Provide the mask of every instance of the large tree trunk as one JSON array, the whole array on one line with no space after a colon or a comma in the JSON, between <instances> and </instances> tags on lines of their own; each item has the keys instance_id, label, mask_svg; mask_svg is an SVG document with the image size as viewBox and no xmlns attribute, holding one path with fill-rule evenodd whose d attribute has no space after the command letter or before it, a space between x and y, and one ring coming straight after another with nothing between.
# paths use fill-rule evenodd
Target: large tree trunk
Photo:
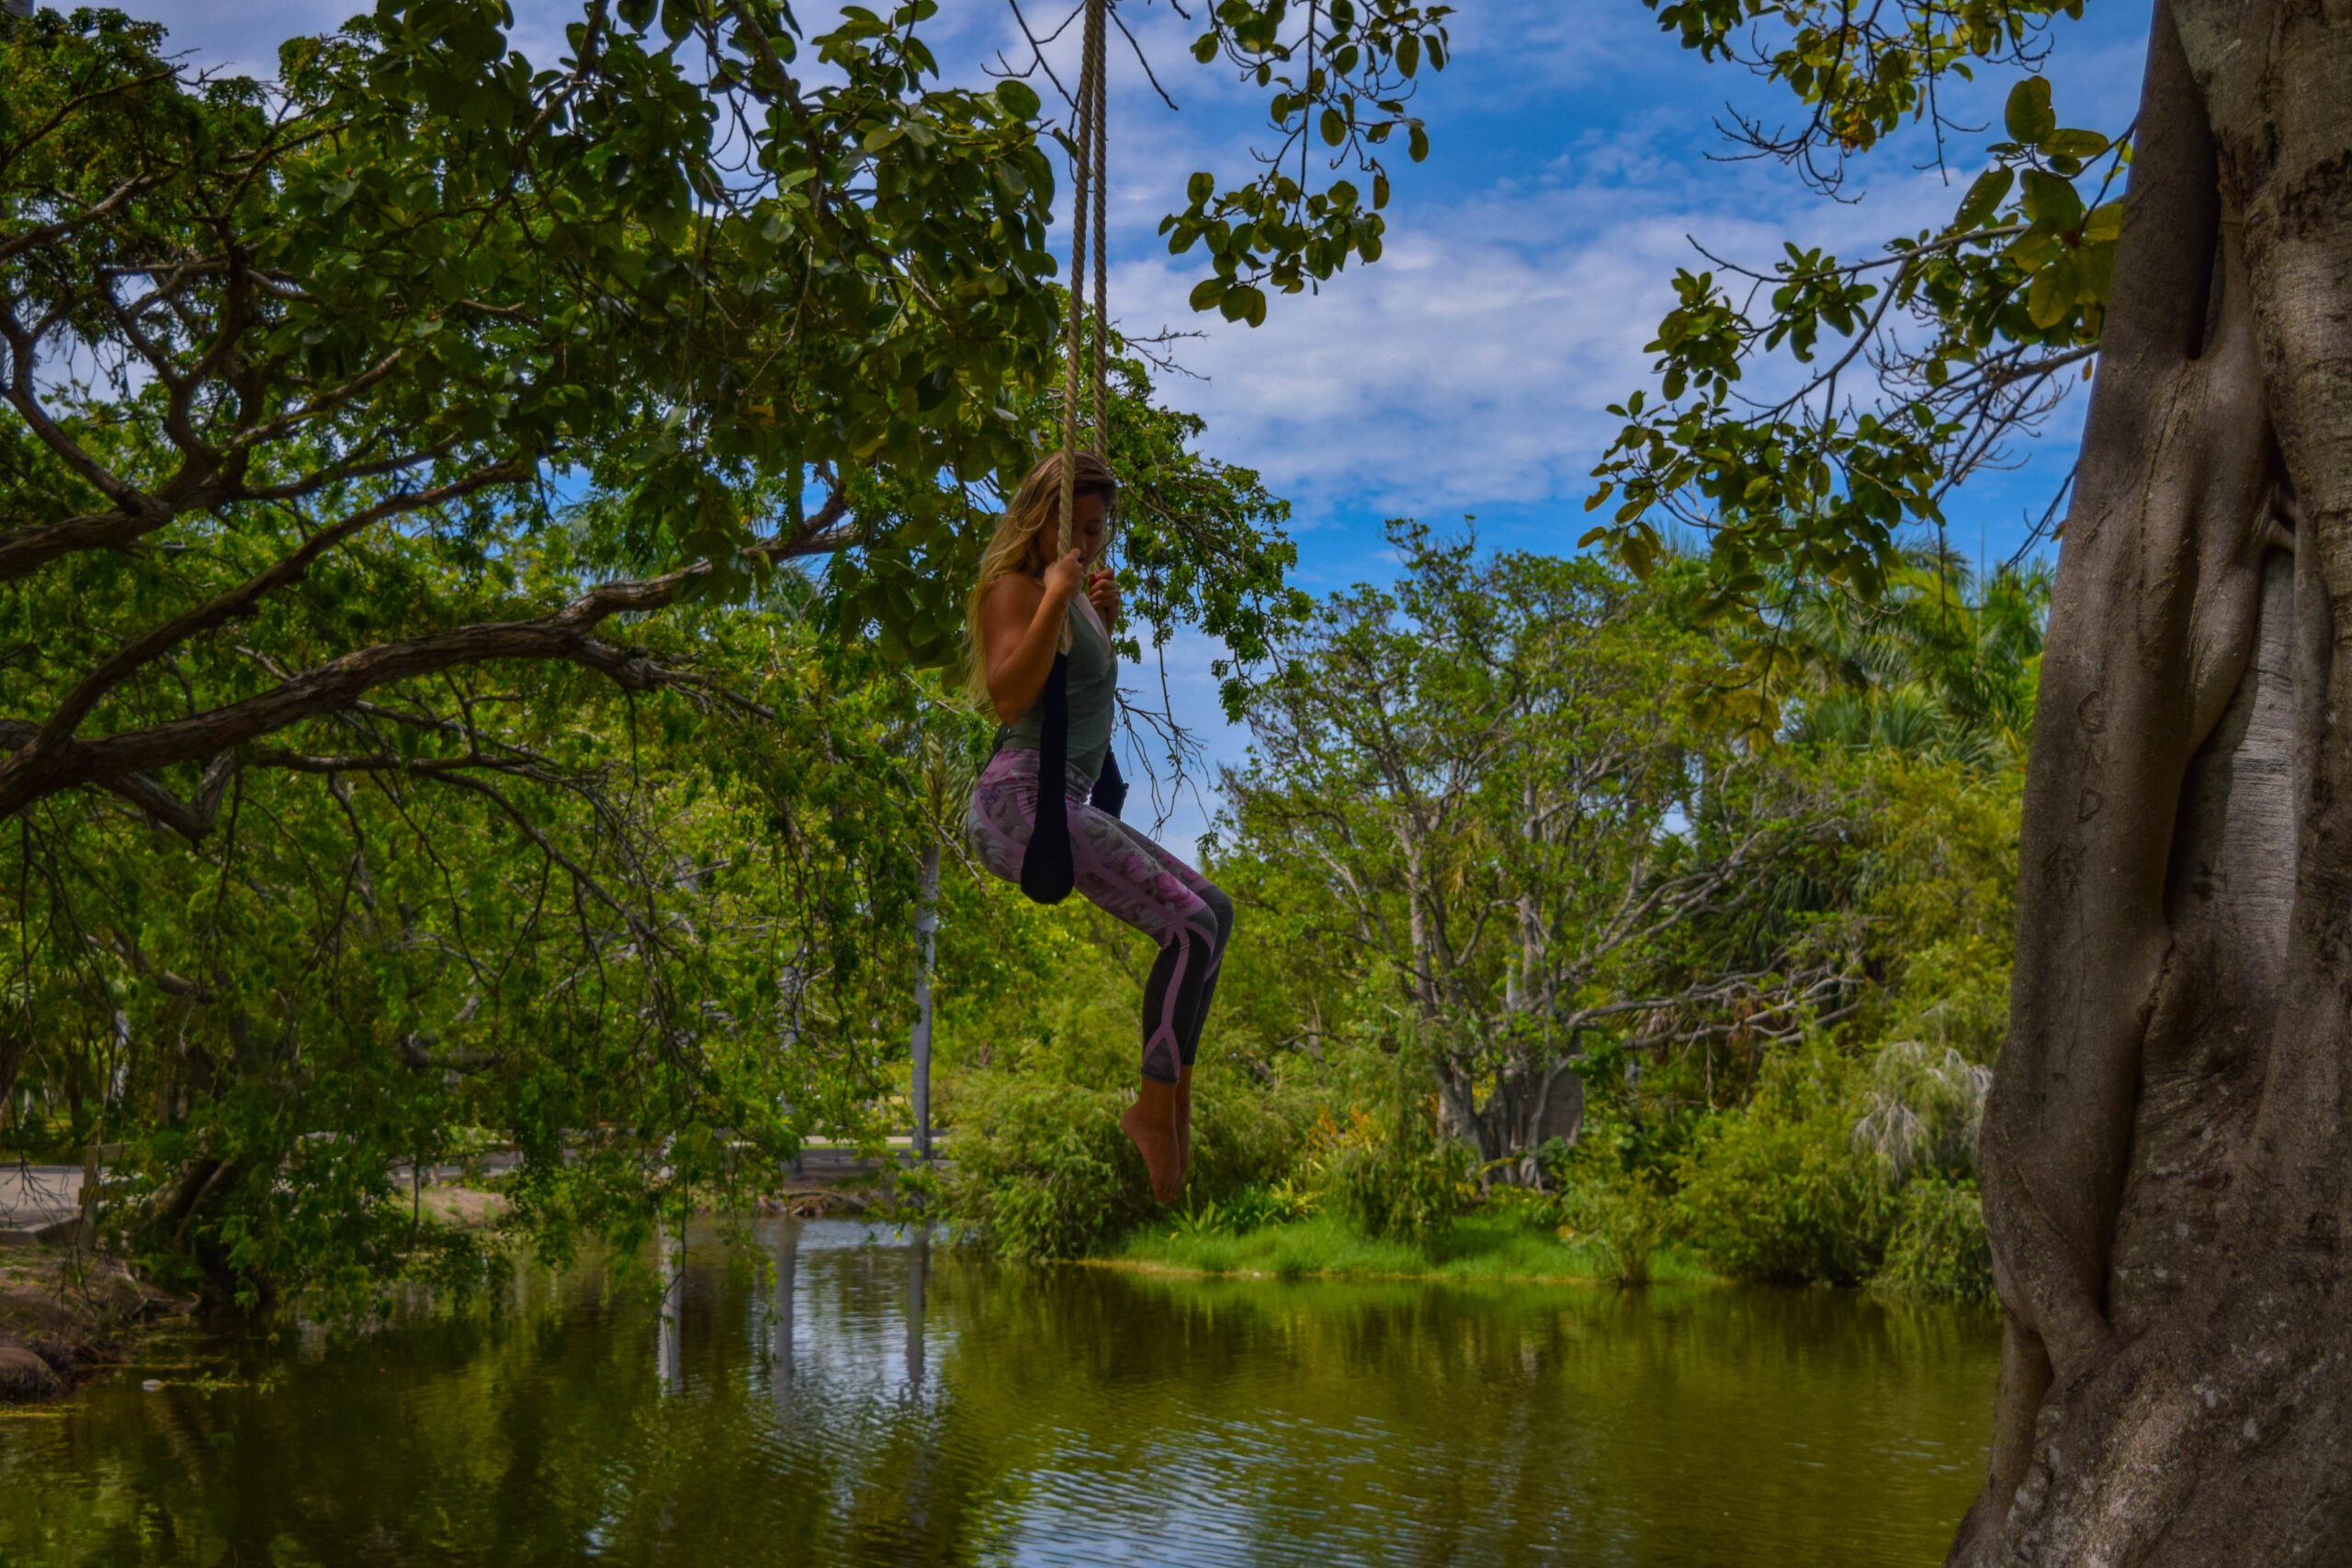
<instances>
[{"instance_id":1,"label":"large tree trunk","mask_svg":"<svg viewBox=\"0 0 2352 1568\"><path fill-rule=\"evenodd\" d=\"M1468 1076L1450 1067L1441 1074L1442 1108L1453 1111L1441 1123L1449 1135L1467 1138L1476 1147L1484 1165L1516 1159L1510 1178L1523 1184L1539 1185L1541 1174L1535 1160L1535 1152L1554 1137L1573 1144L1581 1131L1585 1084L1574 1070L1574 1058L1566 1057L1512 1070L1500 1075L1483 1105L1475 1105L1476 1085Z\"/></svg>"},{"instance_id":2,"label":"large tree trunk","mask_svg":"<svg viewBox=\"0 0 2352 1568\"><path fill-rule=\"evenodd\" d=\"M2352 756L2329 694L2351 688L2352 539L2352 0L2158 0L2131 201L2052 615L2027 791L2012 1029L1996 1071L1983 1136L1986 1213L2008 1325L1989 1481L1953 1547L1952 1564L2296 1564L2352 1561L2352 1286L2342 1256L2352 1176Z\"/></svg>"}]
</instances>

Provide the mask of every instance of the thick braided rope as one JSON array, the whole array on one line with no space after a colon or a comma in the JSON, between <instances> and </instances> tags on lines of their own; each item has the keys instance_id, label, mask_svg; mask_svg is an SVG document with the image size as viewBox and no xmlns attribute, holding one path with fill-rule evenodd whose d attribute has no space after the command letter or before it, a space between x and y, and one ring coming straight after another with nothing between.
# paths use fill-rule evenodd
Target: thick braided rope
<instances>
[{"instance_id":1,"label":"thick braided rope","mask_svg":"<svg viewBox=\"0 0 2352 1568\"><path fill-rule=\"evenodd\" d=\"M1107 15L1110 0L1094 0L1087 37L1093 79L1091 116L1093 135L1090 173L1093 199L1094 344L1092 389L1095 455L1108 462L1107 382L1108 296L1107 286Z\"/></svg>"},{"instance_id":2,"label":"thick braided rope","mask_svg":"<svg viewBox=\"0 0 2352 1568\"><path fill-rule=\"evenodd\" d=\"M1090 154L1096 132L1092 116L1100 93L1096 75L1104 0L1087 0L1084 43L1076 107L1071 269L1069 302L1062 451L1057 559L1071 548L1076 495L1075 459L1078 449L1078 392L1081 364L1081 320L1084 299Z\"/></svg>"}]
</instances>

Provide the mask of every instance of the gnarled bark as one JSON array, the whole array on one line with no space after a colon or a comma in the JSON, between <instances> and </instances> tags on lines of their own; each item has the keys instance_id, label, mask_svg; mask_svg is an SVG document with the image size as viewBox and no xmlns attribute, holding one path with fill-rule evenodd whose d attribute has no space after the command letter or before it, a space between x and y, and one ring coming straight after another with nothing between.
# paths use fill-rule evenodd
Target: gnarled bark
<instances>
[{"instance_id":1,"label":"gnarled bark","mask_svg":"<svg viewBox=\"0 0 2352 1568\"><path fill-rule=\"evenodd\" d=\"M2352 1085L2343 1070L2352 980L2352 763L2328 697L2352 684L2335 605L2352 604L2352 10L2337 0L2160 0L2154 18L2131 205L2052 615L2026 801L2012 1030L1996 1071L1983 1136L1986 1212L2008 1325L1990 1476L1951 1554L1954 1565L2332 1563L2351 1555L2352 1319L2340 1245L2352 1184Z\"/></svg>"}]
</instances>

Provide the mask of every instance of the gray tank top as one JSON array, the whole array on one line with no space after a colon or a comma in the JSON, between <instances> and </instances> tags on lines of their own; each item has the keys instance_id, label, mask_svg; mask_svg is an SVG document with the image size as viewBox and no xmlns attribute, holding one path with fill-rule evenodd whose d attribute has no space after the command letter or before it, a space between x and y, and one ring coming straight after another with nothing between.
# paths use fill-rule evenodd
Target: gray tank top
<instances>
[{"instance_id":1,"label":"gray tank top","mask_svg":"<svg viewBox=\"0 0 2352 1568\"><path fill-rule=\"evenodd\" d=\"M1109 635L1091 604L1081 596L1074 598L1066 613L1070 624L1069 665L1067 684L1069 725L1067 758L1090 778L1099 777L1108 750L1115 707L1116 662L1109 645ZM999 729L999 750L1040 750L1043 693L1018 720Z\"/></svg>"}]
</instances>

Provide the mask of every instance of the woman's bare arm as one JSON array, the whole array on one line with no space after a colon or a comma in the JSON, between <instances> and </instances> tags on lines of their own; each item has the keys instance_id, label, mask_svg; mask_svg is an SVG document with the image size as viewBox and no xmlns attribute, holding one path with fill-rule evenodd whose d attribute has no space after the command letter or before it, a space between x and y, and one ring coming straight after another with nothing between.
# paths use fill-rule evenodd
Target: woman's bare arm
<instances>
[{"instance_id":1,"label":"woman's bare arm","mask_svg":"<svg viewBox=\"0 0 2352 1568\"><path fill-rule=\"evenodd\" d=\"M1000 718L1009 723L1018 719L1035 701L1050 673L1070 594L1066 589L1043 585L1024 576L1014 574L999 578L988 588L980 611L989 690Z\"/></svg>"}]
</instances>

